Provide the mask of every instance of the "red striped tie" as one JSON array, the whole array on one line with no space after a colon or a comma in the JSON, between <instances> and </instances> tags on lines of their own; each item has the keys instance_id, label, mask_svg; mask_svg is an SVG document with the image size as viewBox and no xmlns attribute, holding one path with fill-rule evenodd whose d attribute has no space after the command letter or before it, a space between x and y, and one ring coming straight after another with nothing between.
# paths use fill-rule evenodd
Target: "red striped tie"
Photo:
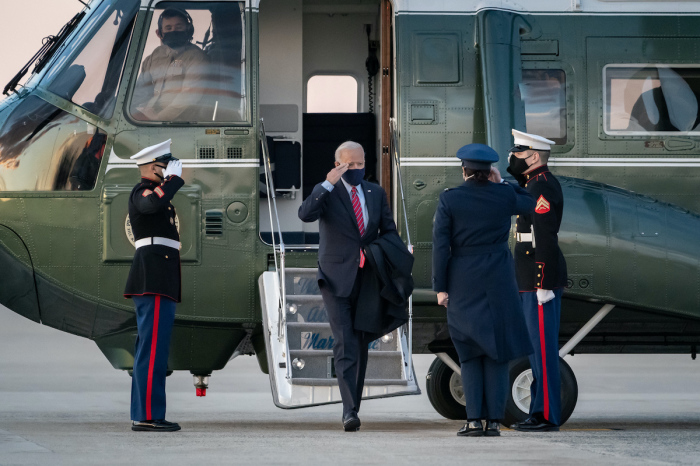
<instances>
[{"instance_id":1,"label":"red striped tie","mask_svg":"<svg viewBox=\"0 0 700 466\"><path fill-rule=\"evenodd\" d=\"M365 232L365 228L362 210L361 204L359 198L357 194L357 190L355 186L353 186L351 192L352 205L355 213L359 230L361 236L364 236Z\"/></svg>"}]
</instances>

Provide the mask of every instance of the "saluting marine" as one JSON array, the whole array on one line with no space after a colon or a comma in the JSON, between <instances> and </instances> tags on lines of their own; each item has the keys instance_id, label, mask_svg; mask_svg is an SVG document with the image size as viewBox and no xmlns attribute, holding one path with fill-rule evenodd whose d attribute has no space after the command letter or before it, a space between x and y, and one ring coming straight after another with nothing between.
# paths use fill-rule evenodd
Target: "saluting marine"
<instances>
[{"instance_id":1,"label":"saluting marine","mask_svg":"<svg viewBox=\"0 0 700 466\"><path fill-rule=\"evenodd\" d=\"M542 137L513 130L514 145L510 150L508 170L536 201L533 213L518 215L516 226L515 267L525 318L534 352L530 357L534 379L531 385L531 404L528 419L511 427L525 431L559 431L561 410L558 344L562 293L567 281L566 262L558 244L558 234L563 214L563 196L559 182L549 171L547 165L551 147L555 142Z\"/></svg>"},{"instance_id":2,"label":"saluting marine","mask_svg":"<svg viewBox=\"0 0 700 466\"><path fill-rule=\"evenodd\" d=\"M134 299L138 332L135 351L132 382L131 407L132 431L180 431L180 425L165 420L166 403L165 382L171 335L175 317L176 303L181 302L180 246L175 209L171 202L175 194L184 184L182 173L182 163L171 155L171 139L157 145L149 147L131 157L137 164L141 173L141 180L131 192L128 209L136 250L124 293L125 297Z\"/></svg>"}]
</instances>

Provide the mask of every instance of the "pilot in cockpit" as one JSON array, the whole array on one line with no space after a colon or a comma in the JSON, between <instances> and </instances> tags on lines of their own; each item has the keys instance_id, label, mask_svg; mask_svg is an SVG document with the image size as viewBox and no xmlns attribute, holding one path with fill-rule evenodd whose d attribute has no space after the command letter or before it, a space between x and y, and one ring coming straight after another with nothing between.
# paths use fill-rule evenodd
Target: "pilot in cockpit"
<instances>
[{"instance_id":1,"label":"pilot in cockpit","mask_svg":"<svg viewBox=\"0 0 700 466\"><path fill-rule=\"evenodd\" d=\"M194 28L192 19L186 11L176 8L167 8L160 14L156 34L162 43L143 61L131 105L131 114L135 119L145 121L198 121L200 116L200 102L204 95L205 81L208 64L207 55L192 42Z\"/></svg>"}]
</instances>

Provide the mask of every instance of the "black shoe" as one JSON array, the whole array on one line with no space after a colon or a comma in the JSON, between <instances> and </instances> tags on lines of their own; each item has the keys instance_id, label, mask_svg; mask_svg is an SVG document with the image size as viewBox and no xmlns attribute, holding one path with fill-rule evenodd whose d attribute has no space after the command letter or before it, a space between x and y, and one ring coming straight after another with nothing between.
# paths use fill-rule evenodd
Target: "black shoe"
<instances>
[{"instance_id":1,"label":"black shoe","mask_svg":"<svg viewBox=\"0 0 700 466\"><path fill-rule=\"evenodd\" d=\"M527 418L525 421L518 422L514 424L511 425L510 428L516 430L520 430L521 427L524 428L539 424L540 422L535 416Z\"/></svg>"},{"instance_id":2,"label":"black shoe","mask_svg":"<svg viewBox=\"0 0 700 466\"><path fill-rule=\"evenodd\" d=\"M524 432L556 432L560 430L558 425L556 425L545 420L539 420L535 418L531 418L523 422L517 424L512 427L516 430Z\"/></svg>"},{"instance_id":3,"label":"black shoe","mask_svg":"<svg viewBox=\"0 0 700 466\"><path fill-rule=\"evenodd\" d=\"M485 436L500 436L500 422L496 421L487 421L484 433Z\"/></svg>"},{"instance_id":4,"label":"black shoe","mask_svg":"<svg viewBox=\"0 0 700 466\"><path fill-rule=\"evenodd\" d=\"M360 430L361 423L359 418L357 414L353 412L349 414L343 418L343 427L346 432L354 432Z\"/></svg>"},{"instance_id":5,"label":"black shoe","mask_svg":"<svg viewBox=\"0 0 700 466\"><path fill-rule=\"evenodd\" d=\"M148 420L144 421L133 421L131 429L135 431L168 432L178 431L182 429L179 424L166 421L167 420Z\"/></svg>"},{"instance_id":6,"label":"black shoe","mask_svg":"<svg viewBox=\"0 0 700 466\"><path fill-rule=\"evenodd\" d=\"M484 436L484 428L481 420L477 420L475 421L468 421L457 433L458 436Z\"/></svg>"}]
</instances>

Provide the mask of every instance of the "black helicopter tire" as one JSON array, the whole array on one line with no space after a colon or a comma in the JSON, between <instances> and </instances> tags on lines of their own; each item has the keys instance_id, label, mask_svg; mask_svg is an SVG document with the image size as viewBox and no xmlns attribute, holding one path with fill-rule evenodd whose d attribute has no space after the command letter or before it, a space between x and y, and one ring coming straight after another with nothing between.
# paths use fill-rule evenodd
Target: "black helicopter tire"
<instances>
[{"instance_id":1,"label":"black helicopter tire","mask_svg":"<svg viewBox=\"0 0 700 466\"><path fill-rule=\"evenodd\" d=\"M506 413L502 424L508 427L514 423L524 421L528 416L528 412L524 411L525 407L522 403L520 408L514 397L529 392L529 387L526 382L531 379L531 366L528 357L524 357L511 362L509 366L509 384L510 388L506 406ZM577 404L578 392L578 385L573 371L563 358L559 357L561 385L561 424L564 424L572 414ZM517 382L518 386L514 386Z\"/></svg>"},{"instance_id":2,"label":"black helicopter tire","mask_svg":"<svg viewBox=\"0 0 700 466\"><path fill-rule=\"evenodd\" d=\"M431 404L437 413L448 419L457 420L462 420L467 419L465 405L461 403L456 399L450 386L453 375L459 379L461 388L461 378L446 364L437 357L431 365L426 376L426 389L429 400Z\"/></svg>"}]
</instances>

